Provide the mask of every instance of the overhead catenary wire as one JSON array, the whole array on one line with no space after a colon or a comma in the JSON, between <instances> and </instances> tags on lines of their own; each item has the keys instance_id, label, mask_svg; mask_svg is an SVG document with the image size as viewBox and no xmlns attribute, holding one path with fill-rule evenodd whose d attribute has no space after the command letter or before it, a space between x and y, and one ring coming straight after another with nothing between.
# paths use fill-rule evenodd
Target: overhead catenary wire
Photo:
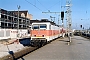
<instances>
[{"instance_id":1,"label":"overhead catenary wire","mask_svg":"<svg viewBox=\"0 0 90 60\"><path fill-rule=\"evenodd\" d=\"M59 3L60 3L60 1L56 3L52 6L48 8L47 8L38 0L37 0L39 4L40 2L41 6L42 6L47 10L48 10ZM25 1L36 8L42 12L42 10L38 7L36 6L36 2L35 0L35 5L30 2L27 0L25 0ZM47 14L47 15L51 16L48 14Z\"/></svg>"},{"instance_id":2,"label":"overhead catenary wire","mask_svg":"<svg viewBox=\"0 0 90 60\"><path fill-rule=\"evenodd\" d=\"M61 2L59 1L57 2L48 8L49 9L50 9L59 3Z\"/></svg>"},{"instance_id":3,"label":"overhead catenary wire","mask_svg":"<svg viewBox=\"0 0 90 60\"><path fill-rule=\"evenodd\" d=\"M61 2L59 1L53 5L51 7L47 8L38 0L37 0L41 5L42 6L47 10L48 10L53 7L59 3ZM42 11L41 9L36 6L36 2L35 0L35 5L28 1L28 0L24 0L39 10Z\"/></svg>"},{"instance_id":4,"label":"overhead catenary wire","mask_svg":"<svg viewBox=\"0 0 90 60\"><path fill-rule=\"evenodd\" d=\"M37 0L38 2L39 3L40 3L42 7L43 7L47 10L50 11L48 10L59 3L61 2L59 1L52 6L48 8L43 5L39 0ZM55 14L56 14L56 13L55 12Z\"/></svg>"},{"instance_id":5,"label":"overhead catenary wire","mask_svg":"<svg viewBox=\"0 0 90 60\"><path fill-rule=\"evenodd\" d=\"M36 8L42 12L42 10L36 6L36 2L35 1L35 5L30 2L26 0L25 1ZM48 15L47 13L46 15Z\"/></svg>"},{"instance_id":6,"label":"overhead catenary wire","mask_svg":"<svg viewBox=\"0 0 90 60\"><path fill-rule=\"evenodd\" d=\"M53 5L48 8L43 5L39 0L37 0L38 2L39 3L40 3L42 7L43 7L47 10L51 9L53 7L59 3L61 2L59 1L57 2Z\"/></svg>"},{"instance_id":7,"label":"overhead catenary wire","mask_svg":"<svg viewBox=\"0 0 90 60\"><path fill-rule=\"evenodd\" d=\"M26 0L25 1L36 8L41 11L43 11L35 5Z\"/></svg>"},{"instance_id":8,"label":"overhead catenary wire","mask_svg":"<svg viewBox=\"0 0 90 60\"><path fill-rule=\"evenodd\" d=\"M37 0L39 4L40 2L41 6L48 10L39 0Z\"/></svg>"}]
</instances>

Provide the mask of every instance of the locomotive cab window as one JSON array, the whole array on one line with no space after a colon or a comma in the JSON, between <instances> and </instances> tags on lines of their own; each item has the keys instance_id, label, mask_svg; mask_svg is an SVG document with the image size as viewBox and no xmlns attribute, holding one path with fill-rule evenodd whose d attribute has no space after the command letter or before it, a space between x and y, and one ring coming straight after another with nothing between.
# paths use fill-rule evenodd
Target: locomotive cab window
<instances>
[{"instance_id":1,"label":"locomotive cab window","mask_svg":"<svg viewBox=\"0 0 90 60\"><path fill-rule=\"evenodd\" d=\"M32 29L39 29L39 25L33 25Z\"/></svg>"},{"instance_id":2,"label":"locomotive cab window","mask_svg":"<svg viewBox=\"0 0 90 60\"><path fill-rule=\"evenodd\" d=\"M40 29L46 29L47 28L46 24L40 24Z\"/></svg>"}]
</instances>

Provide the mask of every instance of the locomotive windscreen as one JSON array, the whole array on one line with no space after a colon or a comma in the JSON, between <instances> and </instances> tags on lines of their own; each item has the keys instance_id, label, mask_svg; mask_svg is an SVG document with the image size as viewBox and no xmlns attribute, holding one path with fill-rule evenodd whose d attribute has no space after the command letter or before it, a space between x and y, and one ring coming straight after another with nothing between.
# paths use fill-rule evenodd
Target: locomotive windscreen
<instances>
[{"instance_id":1,"label":"locomotive windscreen","mask_svg":"<svg viewBox=\"0 0 90 60\"><path fill-rule=\"evenodd\" d=\"M45 24L37 24L39 25L34 24L32 28L33 29L46 29L47 27L47 25Z\"/></svg>"},{"instance_id":2,"label":"locomotive windscreen","mask_svg":"<svg viewBox=\"0 0 90 60\"><path fill-rule=\"evenodd\" d=\"M33 25L32 29L39 29L39 25Z\"/></svg>"},{"instance_id":3,"label":"locomotive windscreen","mask_svg":"<svg viewBox=\"0 0 90 60\"><path fill-rule=\"evenodd\" d=\"M46 27L46 24L40 24L40 29L46 29L47 25Z\"/></svg>"}]
</instances>

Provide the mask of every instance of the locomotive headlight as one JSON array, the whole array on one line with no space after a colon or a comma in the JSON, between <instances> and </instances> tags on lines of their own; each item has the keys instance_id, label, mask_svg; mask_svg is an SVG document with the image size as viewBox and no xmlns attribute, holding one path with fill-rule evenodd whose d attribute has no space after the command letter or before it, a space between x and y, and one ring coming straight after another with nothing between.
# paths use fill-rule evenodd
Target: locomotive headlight
<instances>
[{"instance_id":1,"label":"locomotive headlight","mask_svg":"<svg viewBox=\"0 0 90 60\"><path fill-rule=\"evenodd\" d=\"M36 37L36 35L33 36Z\"/></svg>"},{"instance_id":2,"label":"locomotive headlight","mask_svg":"<svg viewBox=\"0 0 90 60\"><path fill-rule=\"evenodd\" d=\"M41 36L44 37L44 35Z\"/></svg>"},{"instance_id":3,"label":"locomotive headlight","mask_svg":"<svg viewBox=\"0 0 90 60\"><path fill-rule=\"evenodd\" d=\"M36 35L31 35L34 37L36 37Z\"/></svg>"}]
</instances>

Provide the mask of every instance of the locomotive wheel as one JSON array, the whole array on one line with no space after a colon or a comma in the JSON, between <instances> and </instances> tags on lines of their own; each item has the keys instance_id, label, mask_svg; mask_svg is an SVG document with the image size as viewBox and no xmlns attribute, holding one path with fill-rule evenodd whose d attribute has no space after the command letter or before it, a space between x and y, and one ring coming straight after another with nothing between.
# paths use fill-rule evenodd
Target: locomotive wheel
<instances>
[{"instance_id":1,"label":"locomotive wheel","mask_svg":"<svg viewBox=\"0 0 90 60\"><path fill-rule=\"evenodd\" d=\"M40 40L38 46L38 47L42 47L47 44L47 40Z\"/></svg>"}]
</instances>

